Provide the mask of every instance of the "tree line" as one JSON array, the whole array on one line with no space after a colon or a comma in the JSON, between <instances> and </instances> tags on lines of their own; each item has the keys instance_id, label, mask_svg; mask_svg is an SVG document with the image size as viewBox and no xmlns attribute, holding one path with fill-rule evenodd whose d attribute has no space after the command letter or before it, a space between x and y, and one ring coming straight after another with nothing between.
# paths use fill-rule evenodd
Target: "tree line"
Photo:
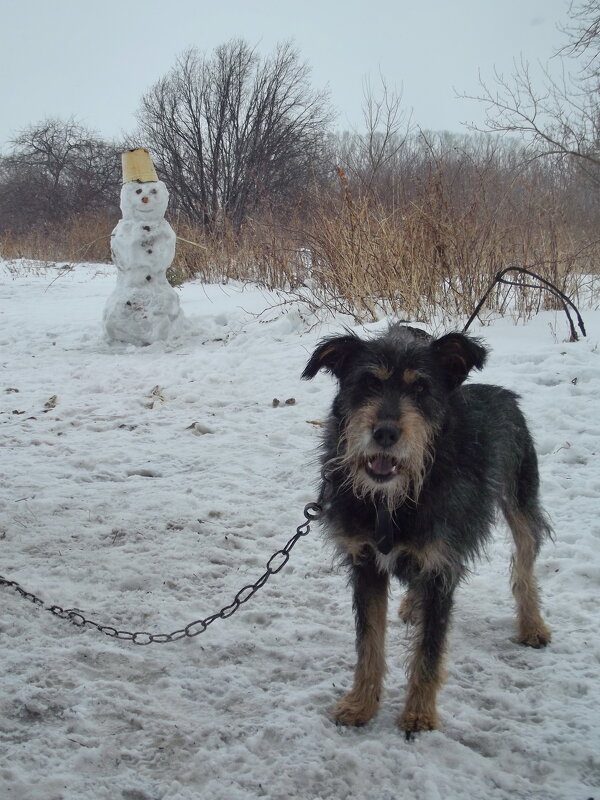
<instances>
[{"instance_id":1,"label":"tree line","mask_svg":"<svg viewBox=\"0 0 600 800\"><path fill-rule=\"evenodd\" d=\"M137 130L123 142L106 142L77 122L49 119L25 129L14 139L10 152L0 158L0 231L22 232L32 225L50 226L72 214L101 210L113 212L118 201L121 150L140 145L150 149L158 172L171 191L171 210L211 232L227 222L239 229L249 216L268 206L282 209L295 203L323 168L332 115L326 94L311 89L308 67L289 43L279 45L273 55L263 59L246 41L232 40L207 57L192 48L177 59L176 65L143 96L139 109Z\"/></svg>"},{"instance_id":2,"label":"tree line","mask_svg":"<svg viewBox=\"0 0 600 800\"><path fill-rule=\"evenodd\" d=\"M283 224L308 218L318 206L320 214L341 200L369 198L392 212L419 204L424 214L432 212L431 229L441 229L445 218L467 215L475 203L484 204L490 213L507 204L518 214L537 197L553 198L553 208L562 206L565 216L597 221L600 174L600 84L598 62L600 47L600 0L572 3L561 56L577 65L571 85L557 84L546 75L546 86L537 95L527 65L522 62L509 79L497 74L493 86L485 85L474 101L485 102L489 111L486 129L458 135L426 133L414 125L402 105L402 99L383 82L378 89L366 86L362 133L335 133L334 116L327 94L312 87L309 67L290 43L281 44L266 58L244 40L232 40L207 55L192 48L180 56L170 71L144 94L137 115L138 127L124 142L106 142L74 120L48 119L22 130L0 157L0 235L24 235L33 228L49 230L80 214L99 214L114 219L118 212L121 151L131 146L149 147L159 174L171 192L170 215L208 236L235 235L262 217ZM437 252L442 259L446 244L441 241Z\"/></svg>"}]
</instances>

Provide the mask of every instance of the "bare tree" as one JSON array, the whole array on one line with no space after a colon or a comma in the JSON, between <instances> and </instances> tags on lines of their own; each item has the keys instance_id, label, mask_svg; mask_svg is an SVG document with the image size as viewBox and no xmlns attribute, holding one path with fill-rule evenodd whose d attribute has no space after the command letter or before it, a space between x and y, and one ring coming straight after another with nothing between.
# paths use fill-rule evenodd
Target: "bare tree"
<instances>
[{"instance_id":1,"label":"bare tree","mask_svg":"<svg viewBox=\"0 0 600 800\"><path fill-rule=\"evenodd\" d=\"M138 116L139 124L136 140L152 149L158 169L168 183L176 206L192 220L201 222L207 230L214 230L223 217L239 228L248 216L262 205L286 209L303 189L320 160L331 115L325 94L310 89L308 66L300 61L298 52L288 43L279 45L272 57L261 60L256 51L241 39L219 46L209 58L193 48L182 55L168 75L161 79L143 98Z\"/></svg>"},{"instance_id":2,"label":"bare tree","mask_svg":"<svg viewBox=\"0 0 600 800\"><path fill-rule=\"evenodd\" d=\"M378 91L374 89L369 79L365 79L363 86L363 100L362 109L364 125L364 132L343 133L337 140L337 144L333 149L332 157L334 161L353 182L357 182L361 191L375 191L380 195L392 196L403 166L402 161L402 154L411 133L411 114L402 107L403 97L402 92L390 88L384 77L380 75L380 85Z\"/></svg>"},{"instance_id":3,"label":"bare tree","mask_svg":"<svg viewBox=\"0 0 600 800\"><path fill-rule=\"evenodd\" d=\"M600 4L599 0L586 0L578 4L571 2L569 10L570 23L562 27L563 32L567 35L569 42L559 52L576 57L582 57L580 72L581 77L585 80L591 79L596 81L596 89L598 89L597 83L600 76Z\"/></svg>"},{"instance_id":4,"label":"bare tree","mask_svg":"<svg viewBox=\"0 0 600 800\"><path fill-rule=\"evenodd\" d=\"M119 149L102 141L92 132L72 120L49 119L25 129L12 141L10 154L0 159L0 225L3 230L21 231L31 225L52 224L63 220L72 214L117 207L120 176Z\"/></svg>"},{"instance_id":5,"label":"bare tree","mask_svg":"<svg viewBox=\"0 0 600 800\"><path fill-rule=\"evenodd\" d=\"M598 62L600 47L600 0L586 0L580 4L572 3L569 10L570 25L562 28L570 40L554 57L560 61L562 72L557 78L547 68L542 70L542 90L537 89L530 66L524 58L516 62L513 74L506 76L496 71L491 85L480 78L481 93L477 95L462 95L462 97L484 103L488 109L484 131L519 133L530 146L532 156L553 156L560 159L576 159L582 169L595 181L600 181L600 92ZM569 58L579 59L579 69L573 73L569 71Z\"/></svg>"}]
</instances>

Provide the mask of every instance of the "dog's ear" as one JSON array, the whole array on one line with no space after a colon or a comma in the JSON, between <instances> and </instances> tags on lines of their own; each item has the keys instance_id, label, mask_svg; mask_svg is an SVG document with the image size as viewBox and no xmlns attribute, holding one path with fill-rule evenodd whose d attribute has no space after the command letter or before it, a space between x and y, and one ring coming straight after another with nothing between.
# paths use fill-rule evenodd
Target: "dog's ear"
<instances>
[{"instance_id":1,"label":"dog's ear","mask_svg":"<svg viewBox=\"0 0 600 800\"><path fill-rule=\"evenodd\" d=\"M364 344L358 336L351 334L343 336L330 337L321 341L313 353L302 374L302 379L312 379L320 369L327 370L339 379L345 369L362 349Z\"/></svg>"},{"instance_id":2,"label":"dog's ear","mask_svg":"<svg viewBox=\"0 0 600 800\"><path fill-rule=\"evenodd\" d=\"M460 333L450 333L434 341L431 346L436 361L443 371L449 389L453 389L462 384L472 368L481 369L484 365L487 355L487 351L478 340Z\"/></svg>"}]
</instances>

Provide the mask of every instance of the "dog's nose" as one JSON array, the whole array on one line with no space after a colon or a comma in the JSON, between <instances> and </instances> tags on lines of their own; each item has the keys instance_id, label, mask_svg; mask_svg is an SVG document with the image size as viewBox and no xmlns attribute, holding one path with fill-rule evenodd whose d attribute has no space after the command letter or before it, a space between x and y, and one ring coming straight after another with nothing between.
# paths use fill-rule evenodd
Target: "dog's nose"
<instances>
[{"instance_id":1,"label":"dog's nose","mask_svg":"<svg viewBox=\"0 0 600 800\"><path fill-rule=\"evenodd\" d=\"M373 438L377 444L384 448L390 447L396 443L400 437L400 431L395 424L382 422L376 425L373 430Z\"/></svg>"}]
</instances>

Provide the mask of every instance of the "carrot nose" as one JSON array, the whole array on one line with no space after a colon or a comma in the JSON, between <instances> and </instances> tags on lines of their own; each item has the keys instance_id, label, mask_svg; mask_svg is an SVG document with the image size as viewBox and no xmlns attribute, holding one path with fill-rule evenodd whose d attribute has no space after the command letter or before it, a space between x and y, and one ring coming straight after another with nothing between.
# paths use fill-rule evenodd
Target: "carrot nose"
<instances>
[{"instance_id":1,"label":"carrot nose","mask_svg":"<svg viewBox=\"0 0 600 800\"><path fill-rule=\"evenodd\" d=\"M149 198L146 196L145 196L141 198L141 199L143 203L147 203L149 202Z\"/></svg>"}]
</instances>

